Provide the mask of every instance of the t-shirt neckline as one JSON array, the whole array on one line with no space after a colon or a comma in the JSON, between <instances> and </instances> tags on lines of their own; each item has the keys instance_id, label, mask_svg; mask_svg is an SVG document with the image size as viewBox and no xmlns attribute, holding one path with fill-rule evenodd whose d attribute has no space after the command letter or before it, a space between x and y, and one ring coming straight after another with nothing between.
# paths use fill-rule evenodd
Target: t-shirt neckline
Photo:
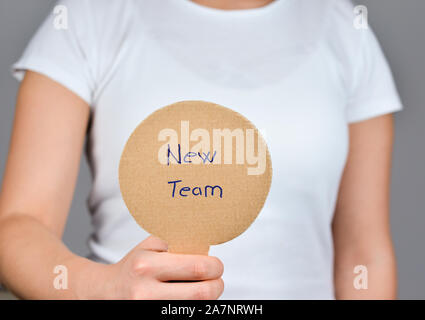
<instances>
[{"instance_id":1,"label":"t-shirt neckline","mask_svg":"<svg viewBox=\"0 0 425 320\"><path fill-rule=\"evenodd\" d=\"M176 4L186 8L190 10L196 11L203 14L207 14L213 16L253 16L265 14L272 11L281 5L291 0L275 0L263 6L257 8L243 9L232 9L228 10L209 7L199 4L191 0L173 0Z\"/></svg>"}]
</instances>

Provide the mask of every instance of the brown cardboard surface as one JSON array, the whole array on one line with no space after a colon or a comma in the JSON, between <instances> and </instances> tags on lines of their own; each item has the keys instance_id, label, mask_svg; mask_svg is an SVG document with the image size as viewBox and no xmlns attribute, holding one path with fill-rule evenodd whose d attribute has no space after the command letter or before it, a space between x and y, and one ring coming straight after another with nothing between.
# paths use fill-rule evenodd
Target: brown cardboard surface
<instances>
[{"instance_id":1,"label":"brown cardboard surface","mask_svg":"<svg viewBox=\"0 0 425 320\"><path fill-rule=\"evenodd\" d=\"M169 251L177 253L207 254L210 246L228 241L238 236L248 228L262 209L271 185L272 169L270 155L264 141L252 123L244 117L232 110L213 103L201 101L183 101L159 109L141 122L127 141L120 160L119 179L122 196L130 212L139 225L148 232L166 241L169 245ZM248 154L248 147L244 150L236 146L236 138L231 139L231 156L226 150L230 144L221 139L221 149L214 144L214 129L227 129L241 129L246 139L244 145L248 145L247 131L254 132L255 152L259 152L262 146L265 151L265 170L260 174L247 174L255 165L240 160L244 153ZM178 135L178 140L172 138L170 131L174 130ZM210 143L204 143L208 140L201 134L209 132ZM183 124L188 124L189 131L182 130ZM181 157L178 156L178 144L180 144ZM185 148L184 141L189 141L189 147Z\"/></svg>"}]
</instances>

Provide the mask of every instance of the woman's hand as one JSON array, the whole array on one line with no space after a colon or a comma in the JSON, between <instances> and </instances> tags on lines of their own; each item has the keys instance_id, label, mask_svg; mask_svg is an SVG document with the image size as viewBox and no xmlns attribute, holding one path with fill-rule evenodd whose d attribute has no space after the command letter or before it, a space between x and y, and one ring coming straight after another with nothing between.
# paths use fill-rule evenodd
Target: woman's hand
<instances>
[{"instance_id":1,"label":"woman's hand","mask_svg":"<svg viewBox=\"0 0 425 320\"><path fill-rule=\"evenodd\" d=\"M167 244L158 238L149 237L130 252L118 263L108 266L103 266L106 272L97 273L102 279L97 278L95 274L91 279L97 282L89 285L85 285L86 289L105 283L107 289L99 295L105 299L133 299L137 300L154 299L216 299L222 294L224 287L221 277L223 273L223 265L220 260L214 257L198 255L174 254L166 252Z\"/></svg>"},{"instance_id":2,"label":"woman's hand","mask_svg":"<svg viewBox=\"0 0 425 320\"><path fill-rule=\"evenodd\" d=\"M165 243L155 238L149 238L136 247L121 261L113 265L103 265L73 254L61 241L74 189L88 124L90 112L88 104L69 90L51 79L35 72L28 71L20 88L10 149L0 199L0 281L20 298L29 299L216 299L223 290L222 273L224 268L218 259L206 256L169 254ZM67 289L57 289L54 284L57 276L54 271L59 264L67 267Z\"/></svg>"}]
</instances>

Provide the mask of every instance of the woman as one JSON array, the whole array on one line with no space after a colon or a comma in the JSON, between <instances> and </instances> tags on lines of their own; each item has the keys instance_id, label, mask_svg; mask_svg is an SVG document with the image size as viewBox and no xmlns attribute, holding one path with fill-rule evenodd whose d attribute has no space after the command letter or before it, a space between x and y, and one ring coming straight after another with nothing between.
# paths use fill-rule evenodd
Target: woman
<instances>
[{"instance_id":1,"label":"woman","mask_svg":"<svg viewBox=\"0 0 425 320\"><path fill-rule=\"evenodd\" d=\"M147 0L139 1L63 0L69 23L58 30L56 16L49 17L37 32L22 57L14 66L14 73L22 82L18 97L15 122L1 196L0 245L0 280L20 298L84 298L165 299L218 298L227 284L222 298L319 299L394 298L396 294L395 261L389 229L389 193L392 139L392 112L400 110L401 106L388 66L372 31L353 28L353 6L349 1L279 0ZM211 257L169 254L165 243L142 231L130 216L121 197L117 177L119 158L126 140L137 124L157 108L182 100L206 100L232 108L248 118L264 131L271 152L274 173L272 187L264 209L250 229L236 240L210 249ZM88 201L95 229L88 243L92 253L91 260L70 253L60 240L75 185L79 161L86 133L88 137L87 154L93 171L93 188ZM68 290L55 290L53 268L63 264L68 270ZM362 274L354 274L355 268L361 268Z\"/></svg>"}]
</instances>

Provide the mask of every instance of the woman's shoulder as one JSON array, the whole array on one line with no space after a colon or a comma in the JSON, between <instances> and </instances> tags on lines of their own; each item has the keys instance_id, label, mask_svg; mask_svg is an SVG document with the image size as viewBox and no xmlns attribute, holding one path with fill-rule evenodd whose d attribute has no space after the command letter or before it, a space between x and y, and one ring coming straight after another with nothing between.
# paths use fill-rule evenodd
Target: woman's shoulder
<instances>
[{"instance_id":1,"label":"woman's shoulder","mask_svg":"<svg viewBox=\"0 0 425 320\"><path fill-rule=\"evenodd\" d=\"M141 5L144 1L137 2L137 0L108 0L59 0L56 5L60 5L66 8L69 25L68 31L76 37L82 47L92 49L97 47L97 53L101 51L105 54L116 51L116 47L121 43L130 29L134 21L134 15L136 7Z\"/></svg>"},{"instance_id":2,"label":"woman's shoulder","mask_svg":"<svg viewBox=\"0 0 425 320\"><path fill-rule=\"evenodd\" d=\"M362 31L368 30L367 18L368 20L367 7L360 5L356 5L350 0L325 0L328 4L327 17L329 32L330 33L350 41L357 39L362 36Z\"/></svg>"},{"instance_id":3,"label":"woman's shoulder","mask_svg":"<svg viewBox=\"0 0 425 320\"><path fill-rule=\"evenodd\" d=\"M368 14L367 7L355 4L350 0L326 0L328 7L326 13L326 23L325 42L334 50L345 56L349 59L356 59L365 46L368 46L370 42L376 41L374 34L368 23Z\"/></svg>"},{"instance_id":4,"label":"woman's shoulder","mask_svg":"<svg viewBox=\"0 0 425 320\"><path fill-rule=\"evenodd\" d=\"M118 28L120 24L115 22L124 22L130 16L129 13L133 12L136 5L135 0L122 0L116 1L94 0L58 0L55 6L61 6L66 9L70 21L83 24L84 27L88 27L89 24L103 27L107 24L113 25ZM139 1L143 4L144 0Z\"/></svg>"}]
</instances>

